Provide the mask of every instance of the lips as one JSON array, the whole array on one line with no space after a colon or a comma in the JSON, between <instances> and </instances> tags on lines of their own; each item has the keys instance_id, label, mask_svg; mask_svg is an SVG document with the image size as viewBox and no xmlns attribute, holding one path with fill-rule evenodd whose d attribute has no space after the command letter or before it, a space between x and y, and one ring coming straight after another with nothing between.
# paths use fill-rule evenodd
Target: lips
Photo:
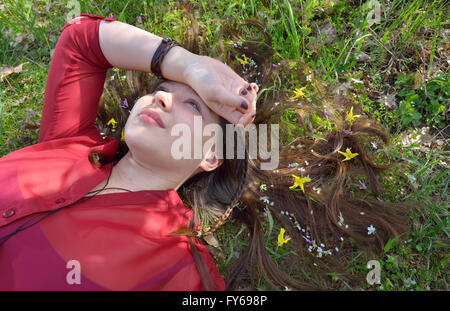
<instances>
[{"instance_id":1,"label":"lips","mask_svg":"<svg viewBox=\"0 0 450 311\"><path fill-rule=\"evenodd\" d=\"M148 116L155 120L157 123L161 128L165 128L164 124L162 120L158 114L159 113L157 113L150 109L147 109L139 114L139 115L143 114Z\"/></svg>"}]
</instances>

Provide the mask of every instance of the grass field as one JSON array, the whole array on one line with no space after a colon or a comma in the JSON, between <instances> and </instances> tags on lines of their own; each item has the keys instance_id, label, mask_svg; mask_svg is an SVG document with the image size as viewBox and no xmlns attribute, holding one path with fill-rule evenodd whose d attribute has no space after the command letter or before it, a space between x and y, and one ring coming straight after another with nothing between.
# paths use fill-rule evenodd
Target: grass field
<instances>
[{"instance_id":1,"label":"grass field","mask_svg":"<svg viewBox=\"0 0 450 311\"><path fill-rule=\"evenodd\" d=\"M333 88L344 90L354 103L362 108L362 112L386 126L392 135L392 144L384 148L374 147L374 153L379 156L385 154L405 164L379 177L386 188L381 199L392 202L414 200L422 204L411 216L411 236L401 245L386 244L384 256L376 259L381 263L381 284L370 285L365 281L356 288L348 285L336 275L331 276L341 290L449 290L449 211L450 149L448 145L450 134L449 106L450 90L449 61L450 47L449 6L445 0L381 0L373 7L368 7L365 1L333 1L329 0L277 1L242 0L214 1L188 1L196 8L201 40L206 46L214 47L222 21L230 17L238 22L253 17L266 24L275 52L272 62L276 64L284 59L301 60L311 68L317 80ZM4 0L0 6L0 157L37 142L46 80L50 59L61 29L68 19L79 13L87 13L105 16L112 14L121 21L144 28L156 34L180 38L185 21L175 1L130 1L108 0L102 2L81 0L53 1ZM226 274L229 264L242 253L248 244L248 231L229 222L215 233L221 249L212 250L220 272ZM268 250L281 269L289 271L290 265L285 259L288 254L295 254L289 243L277 248L276 240L280 227L268 220L265 224ZM347 269L353 274L367 275L366 263L355 253L355 259ZM261 278L257 290L271 290L268 284ZM354 191L370 193L355 180ZM316 116L317 128L325 128L324 120ZM313 97L314 90L312 86L307 89Z\"/></svg>"}]
</instances>

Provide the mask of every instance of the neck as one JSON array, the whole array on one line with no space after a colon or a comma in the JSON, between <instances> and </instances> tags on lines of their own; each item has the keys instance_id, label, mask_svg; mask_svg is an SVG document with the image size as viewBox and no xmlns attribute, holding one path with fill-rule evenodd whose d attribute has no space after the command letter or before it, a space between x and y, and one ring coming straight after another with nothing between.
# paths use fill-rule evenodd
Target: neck
<instances>
[{"instance_id":1,"label":"neck","mask_svg":"<svg viewBox=\"0 0 450 311\"><path fill-rule=\"evenodd\" d=\"M149 165L142 165L133 158L131 152L129 151L112 169L110 181L107 187L120 187L134 192L148 190L167 190L172 189L176 190L193 174L189 174L180 180L179 172L171 172L166 169Z\"/></svg>"}]
</instances>

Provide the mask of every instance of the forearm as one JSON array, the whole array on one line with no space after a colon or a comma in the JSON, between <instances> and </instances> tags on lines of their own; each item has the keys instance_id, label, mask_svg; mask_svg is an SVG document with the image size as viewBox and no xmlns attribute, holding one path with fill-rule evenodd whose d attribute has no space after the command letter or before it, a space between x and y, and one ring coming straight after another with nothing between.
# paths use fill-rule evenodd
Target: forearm
<instances>
[{"instance_id":1,"label":"forearm","mask_svg":"<svg viewBox=\"0 0 450 311\"><path fill-rule=\"evenodd\" d=\"M101 49L106 59L115 67L126 70L136 70L151 73L151 61L155 52L162 40L162 38L146 31L128 24L117 21L111 22L101 21L99 29L99 39ZM184 73L187 65L195 58L199 56L188 51L181 47L177 46L172 48L164 58L161 67L162 74L167 79L179 82L185 83Z\"/></svg>"}]
</instances>

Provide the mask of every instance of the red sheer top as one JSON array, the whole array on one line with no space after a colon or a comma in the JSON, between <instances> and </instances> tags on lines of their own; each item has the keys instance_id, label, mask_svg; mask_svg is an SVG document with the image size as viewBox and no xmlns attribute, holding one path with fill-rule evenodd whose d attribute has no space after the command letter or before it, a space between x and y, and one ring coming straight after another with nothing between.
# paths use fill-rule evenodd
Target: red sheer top
<instances>
[{"instance_id":1,"label":"red sheer top","mask_svg":"<svg viewBox=\"0 0 450 311\"><path fill-rule=\"evenodd\" d=\"M116 19L83 14L81 18L75 19L65 25L56 46L50 65L45 92L39 140L37 144L20 149L0 158L0 239L20 227L30 227L13 235L0 246L0 290L204 290L187 238L166 236L171 231L187 225L194 211L185 206L175 190L127 192L98 195L70 206L82 198L109 175L113 162L101 168L94 168L87 158L91 150L97 149L111 160L118 148L118 140L110 137L103 139L95 126L98 104L103 88L107 70L112 67L101 51L98 36L99 23L102 19L112 21ZM225 290L225 284L206 248L194 239L214 283L216 290ZM66 206L52 214L47 213ZM29 226L42 218L37 224ZM77 268L73 262L79 263Z\"/></svg>"}]
</instances>

